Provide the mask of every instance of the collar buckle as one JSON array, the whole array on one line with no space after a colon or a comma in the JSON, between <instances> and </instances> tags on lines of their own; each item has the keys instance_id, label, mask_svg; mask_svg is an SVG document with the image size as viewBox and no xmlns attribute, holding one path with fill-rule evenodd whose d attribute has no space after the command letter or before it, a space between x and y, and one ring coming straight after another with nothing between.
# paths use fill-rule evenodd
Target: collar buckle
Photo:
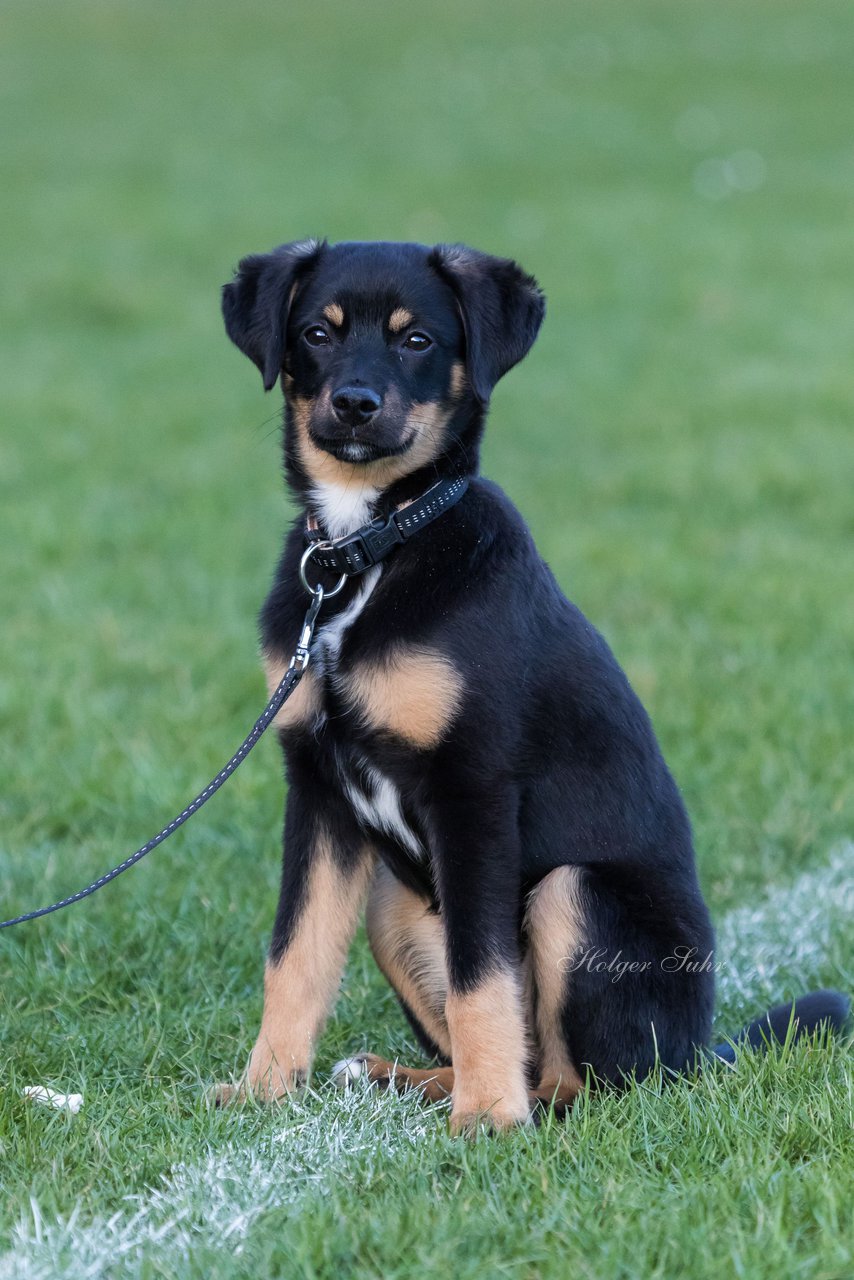
<instances>
[{"instance_id":1,"label":"collar buckle","mask_svg":"<svg viewBox=\"0 0 854 1280\"><path fill-rule=\"evenodd\" d=\"M393 546L402 543L404 539L393 512L388 518L377 517L360 531L361 539L371 564L375 564L384 557Z\"/></svg>"},{"instance_id":2,"label":"collar buckle","mask_svg":"<svg viewBox=\"0 0 854 1280\"><path fill-rule=\"evenodd\" d=\"M316 562L329 570L348 575L362 572L384 558L393 546L403 542L404 538L392 512L388 518L378 517L353 533L334 539L325 539L319 530L307 532L307 541L314 549L314 558Z\"/></svg>"}]
</instances>

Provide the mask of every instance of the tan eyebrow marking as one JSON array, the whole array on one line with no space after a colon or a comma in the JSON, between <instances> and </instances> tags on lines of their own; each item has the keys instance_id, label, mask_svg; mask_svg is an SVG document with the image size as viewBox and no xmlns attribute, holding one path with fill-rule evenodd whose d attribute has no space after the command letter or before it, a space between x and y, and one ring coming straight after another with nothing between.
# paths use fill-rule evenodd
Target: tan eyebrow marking
<instances>
[{"instance_id":1,"label":"tan eyebrow marking","mask_svg":"<svg viewBox=\"0 0 854 1280\"><path fill-rule=\"evenodd\" d=\"M408 309L401 307L396 307L389 316L388 325L389 330L393 333L397 333L401 331L413 322L414 316Z\"/></svg>"},{"instance_id":2,"label":"tan eyebrow marking","mask_svg":"<svg viewBox=\"0 0 854 1280\"><path fill-rule=\"evenodd\" d=\"M334 326L341 327L344 322L344 313L342 307L336 302L332 302L324 307L323 314Z\"/></svg>"}]
</instances>

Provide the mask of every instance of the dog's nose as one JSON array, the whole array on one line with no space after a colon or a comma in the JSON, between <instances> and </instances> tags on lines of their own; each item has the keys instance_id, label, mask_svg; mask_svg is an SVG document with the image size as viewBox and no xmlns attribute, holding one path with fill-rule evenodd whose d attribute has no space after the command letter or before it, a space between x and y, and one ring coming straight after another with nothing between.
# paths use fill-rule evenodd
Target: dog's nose
<instances>
[{"instance_id":1,"label":"dog's nose","mask_svg":"<svg viewBox=\"0 0 854 1280\"><path fill-rule=\"evenodd\" d=\"M346 386L335 391L331 398L333 408L340 421L350 425L358 425L367 422L378 412L382 404L382 397L370 387Z\"/></svg>"}]
</instances>

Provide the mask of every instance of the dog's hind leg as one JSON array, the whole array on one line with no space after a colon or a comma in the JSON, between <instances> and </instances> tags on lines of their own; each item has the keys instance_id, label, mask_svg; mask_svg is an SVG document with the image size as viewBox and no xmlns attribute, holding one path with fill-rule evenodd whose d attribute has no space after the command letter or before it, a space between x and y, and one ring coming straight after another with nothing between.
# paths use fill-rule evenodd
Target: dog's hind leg
<instances>
[{"instance_id":1,"label":"dog's hind leg","mask_svg":"<svg viewBox=\"0 0 854 1280\"><path fill-rule=\"evenodd\" d=\"M369 942L378 965L394 990L419 1042L428 1054L441 1064L431 1069L412 1069L369 1053L363 1053L337 1063L332 1074L333 1081L342 1088L363 1077L382 1087L393 1087L400 1091L410 1088L419 1088L427 1100L438 1101L448 1097L453 1087L453 1071L450 1065L450 1039L445 1013L448 984L441 921L428 902L401 883L385 865L381 863L376 866L368 897L366 920Z\"/></svg>"},{"instance_id":2,"label":"dog's hind leg","mask_svg":"<svg viewBox=\"0 0 854 1280\"><path fill-rule=\"evenodd\" d=\"M692 900L692 883L672 883L666 875L637 877L618 868L565 866L548 873L529 896L524 930L533 975L535 1022L540 1060L538 1093L545 1104L552 1095L559 1104L582 1089L582 1076L589 1075L591 1086L628 1087L634 1077L643 1078L659 1064L669 1074L691 1069L699 1050L708 1040L713 990L711 929L697 890ZM697 956L697 965L686 964L685 959Z\"/></svg>"},{"instance_id":3,"label":"dog's hind leg","mask_svg":"<svg viewBox=\"0 0 854 1280\"><path fill-rule=\"evenodd\" d=\"M419 1041L428 1053L446 1064L450 1063L450 1039L445 1012L448 985L442 924L440 918L427 901L402 884L383 863L376 868L369 892L366 915L368 937L377 964L395 991Z\"/></svg>"},{"instance_id":4,"label":"dog's hind leg","mask_svg":"<svg viewBox=\"0 0 854 1280\"><path fill-rule=\"evenodd\" d=\"M578 868L563 866L552 871L539 882L529 896L524 921L529 985L538 1054L538 1082L533 1095L540 1105L562 1108L570 1104L584 1085L570 1056L563 1025L569 993L570 972L573 959L584 939L584 917L581 889L582 872Z\"/></svg>"},{"instance_id":5,"label":"dog's hind leg","mask_svg":"<svg viewBox=\"0 0 854 1280\"><path fill-rule=\"evenodd\" d=\"M450 1063L450 1039L445 1012L448 986L441 919L426 901L402 884L382 863L375 871L368 899L367 922L369 940L378 965L394 989L423 1047L441 1063L428 1069L414 1069L367 1052L339 1062L333 1070L333 1081L343 1088L361 1079L400 1091L417 1088L428 1101L443 1101L453 1092L454 1070ZM582 939L583 930L577 870L561 867L544 878L530 895L525 919L528 1014L537 1044L539 1069L530 1099L532 1107L566 1109L582 1087L582 1080L570 1059L561 1025L568 992L568 971L573 954Z\"/></svg>"}]
</instances>

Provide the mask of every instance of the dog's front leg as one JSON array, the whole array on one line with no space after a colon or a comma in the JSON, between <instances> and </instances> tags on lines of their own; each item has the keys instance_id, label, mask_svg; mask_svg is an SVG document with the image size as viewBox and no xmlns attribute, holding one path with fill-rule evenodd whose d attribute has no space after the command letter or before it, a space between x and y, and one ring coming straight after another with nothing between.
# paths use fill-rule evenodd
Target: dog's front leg
<instances>
[{"instance_id":1,"label":"dog's front leg","mask_svg":"<svg viewBox=\"0 0 854 1280\"><path fill-rule=\"evenodd\" d=\"M319 813L313 808L316 786L311 805L297 782L292 777L287 806L281 891L271 946L265 970L263 1018L242 1089L264 1100L278 1099L307 1081L317 1043L337 990L367 887L374 860L357 828L332 801Z\"/></svg>"},{"instance_id":2,"label":"dog's front leg","mask_svg":"<svg viewBox=\"0 0 854 1280\"><path fill-rule=\"evenodd\" d=\"M470 1133L482 1126L498 1131L526 1121L530 1114L526 1071L529 1049L523 1005L519 957L519 859L513 798L458 793L444 801L434 828L438 834L437 865L449 984L446 1007L453 1071L451 1127L454 1133Z\"/></svg>"}]
</instances>

